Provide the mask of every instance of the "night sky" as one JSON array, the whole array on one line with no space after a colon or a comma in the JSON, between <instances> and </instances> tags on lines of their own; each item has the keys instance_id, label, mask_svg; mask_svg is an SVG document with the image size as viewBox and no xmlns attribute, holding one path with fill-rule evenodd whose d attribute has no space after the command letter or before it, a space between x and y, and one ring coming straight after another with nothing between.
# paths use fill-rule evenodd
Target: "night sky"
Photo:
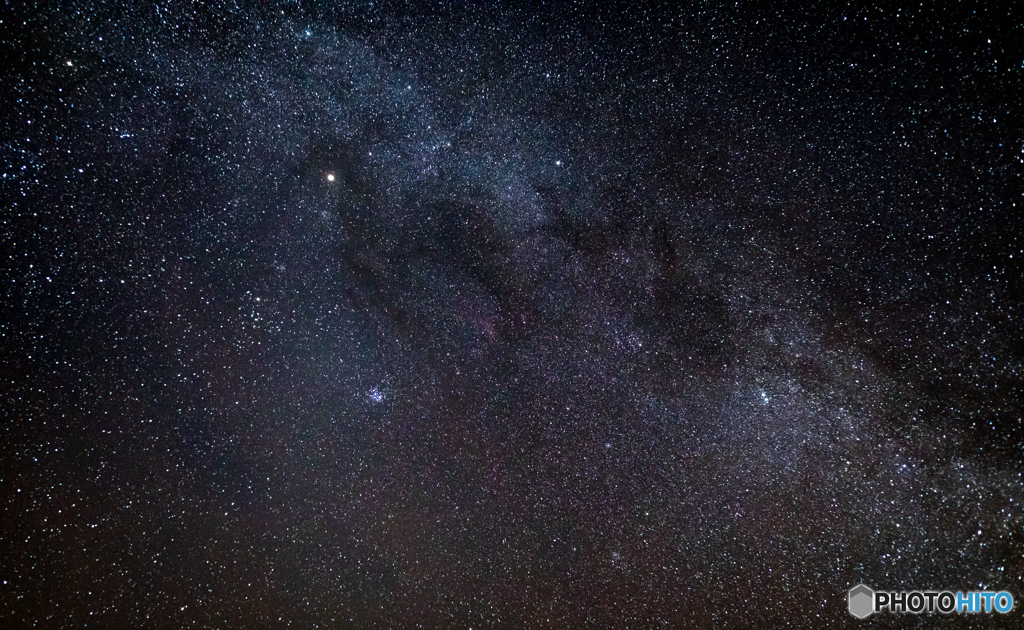
<instances>
[{"instance_id":1,"label":"night sky","mask_svg":"<svg viewBox=\"0 0 1024 630\"><path fill-rule=\"evenodd\" d=\"M440 4L266 2L209 7L184 2L52 3L0 10L0 593L3 628L605 628L897 626L1018 627L1024 603L1024 10L930 2L910 10L834 6L780 12L749 2L652 9L634 5L513 3ZM860 623L847 612L846 590L861 582L878 589L1009 590L1019 601L1009 615L879 615Z\"/></svg>"}]
</instances>

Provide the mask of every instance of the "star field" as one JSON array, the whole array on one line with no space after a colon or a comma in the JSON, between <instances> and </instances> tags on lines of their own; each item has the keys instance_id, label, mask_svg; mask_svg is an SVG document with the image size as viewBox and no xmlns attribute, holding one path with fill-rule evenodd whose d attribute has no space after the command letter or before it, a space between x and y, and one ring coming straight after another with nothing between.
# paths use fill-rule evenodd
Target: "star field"
<instances>
[{"instance_id":1,"label":"star field","mask_svg":"<svg viewBox=\"0 0 1024 630\"><path fill-rule=\"evenodd\" d=\"M211 9L181 1L131 7L75 2L0 12L3 53L0 159L0 415L0 618L4 627L603 628L899 626L1016 627L1024 594L1024 274L1023 21L1016 9L843 7L773 12L745 3L685 8L556 4L239 3ZM880 615L861 623L847 612L846 590L861 582L882 589L1007 590L1019 601L1008 615Z\"/></svg>"}]
</instances>

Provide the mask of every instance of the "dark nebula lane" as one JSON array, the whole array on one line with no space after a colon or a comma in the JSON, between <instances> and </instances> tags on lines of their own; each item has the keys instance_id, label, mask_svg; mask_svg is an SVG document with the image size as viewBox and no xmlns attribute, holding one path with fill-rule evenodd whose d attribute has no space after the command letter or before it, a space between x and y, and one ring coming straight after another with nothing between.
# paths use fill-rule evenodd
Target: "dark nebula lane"
<instances>
[{"instance_id":1,"label":"dark nebula lane","mask_svg":"<svg viewBox=\"0 0 1024 630\"><path fill-rule=\"evenodd\" d=\"M1008 614L881 614L861 622L847 611L847 591L859 583L886 590L1006 591L1024 599L1024 224L1023 21L1017 9L928 7L764 11L755 3L688 8L545 4L238 3L211 8L177 1L128 7L81 1L0 11L0 86L0 415L0 625L6 628L594 628L947 626L1018 627L1021 604Z\"/></svg>"}]
</instances>

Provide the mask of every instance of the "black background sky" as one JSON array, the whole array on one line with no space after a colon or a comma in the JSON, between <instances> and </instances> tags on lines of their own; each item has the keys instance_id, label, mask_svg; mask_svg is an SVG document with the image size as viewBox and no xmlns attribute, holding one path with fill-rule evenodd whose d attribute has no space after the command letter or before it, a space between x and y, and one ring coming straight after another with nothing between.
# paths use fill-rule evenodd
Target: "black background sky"
<instances>
[{"instance_id":1,"label":"black background sky","mask_svg":"<svg viewBox=\"0 0 1024 630\"><path fill-rule=\"evenodd\" d=\"M846 590L860 581L881 589L1005 590L1024 598L1024 399L1022 20L1020 10L933 3L902 10L831 5L778 12L753 3L672 8L532 3L434 5L265 2L209 8L184 2L113 4L71 2L1 10L0 126L0 413L0 619L5 627L621 628L883 625L1017 626L1021 605L1006 617L879 617L859 623L846 611Z\"/></svg>"}]
</instances>

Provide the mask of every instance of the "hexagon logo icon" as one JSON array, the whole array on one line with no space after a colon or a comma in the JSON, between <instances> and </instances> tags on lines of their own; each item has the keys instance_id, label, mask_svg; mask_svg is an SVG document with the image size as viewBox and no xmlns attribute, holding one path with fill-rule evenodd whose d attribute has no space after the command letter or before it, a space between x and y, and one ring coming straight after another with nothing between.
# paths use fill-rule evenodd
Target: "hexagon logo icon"
<instances>
[{"instance_id":1,"label":"hexagon logo icon","mask_svg":"<svg viewBox=\"0 0 1024 630\"><path fill-rule=\"evenodd\" d=\"M859 619L864 619L873 613L873 590L864 584L860 584L852 588L848 593L848 607L851 614Z\"/></svg>"}]
</instances>

